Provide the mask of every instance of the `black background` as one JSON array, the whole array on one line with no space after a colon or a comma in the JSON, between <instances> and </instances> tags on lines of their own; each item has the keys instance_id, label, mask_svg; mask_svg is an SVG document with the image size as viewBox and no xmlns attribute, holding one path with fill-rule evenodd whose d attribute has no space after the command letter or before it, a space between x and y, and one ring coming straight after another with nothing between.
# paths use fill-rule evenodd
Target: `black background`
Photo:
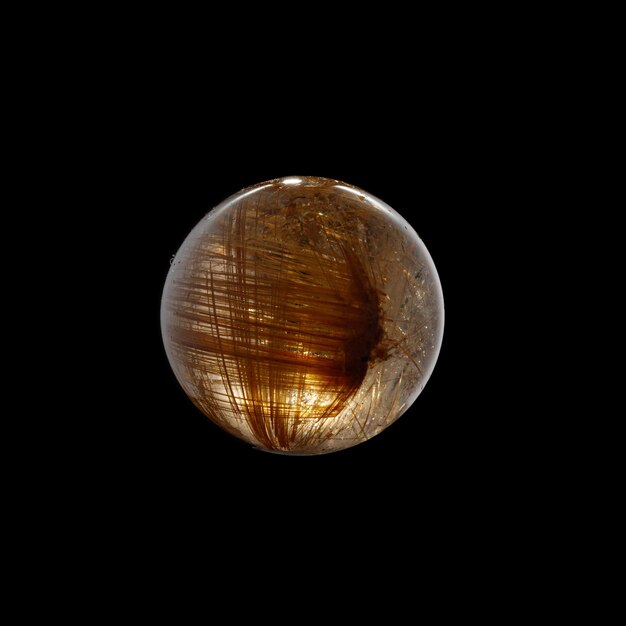
<instances>
[{"instance_id":1,"label":"black background","mask_svg":"<svg viewBox=\"0 0 626 626\"><path fill-rule=\"evenodd\" d=\"M421 75L422 87L416 91L403 82L360 83L338 73L331 83L318 78L285 82L275 75L203 84L172 70L146 77L140 73L129 78L123 104L101 119L100 137L107 157L103 170L103 277L101 307L107 319L103 351L111 359L97 409L107 414L98 427L107 443L107 459L101 471L116 498L140 516L227 529L254 519L297 520L326 528L367 527L375 535L422 521L444 528L487 507L501 508L523 470L514 463L520 451L521 422L510 417L516 410L516 396L510 393L509 356L518 348L507 319L514 306L507 294L509 268L503 259L511 243L508 235L523 209L519 182L512 180L511 146L520 140L506 105L495 109L493 88L465 70L453 81L439 74ZM441 354L431 379L412 407L394 424L372 440L342 452L315 457L286 457L261 452L221 431L192 405L174 378L163 349L159 321L160 299L170 260L194 225L214 206L242 188L279 176L313 175L339 179L362 188L387 202L412 224L434 258L443 286L446 320Z\"/></svg>"},{"instance_id":2,"label":"black background","mask_svg":"<svg viewBox=\"0 0 626 626\"><path fill-rule=\"evenodd\" d=\"M185 126L151 137L144 135L140 161L130 166L139 197L128 203L124 219L131 252L124 262L126 298L132 304L123 326L127 334L122 361L125 382L118 423L120 444L127 450L128 481L139 481L131 492L140 497L184 497L186 505L245 507L258 503L325 511L363 508L363 515L385 516L389 509L408 507L424 498L444 504L462 497L476 503L476 492L501 479L494 467L511 451L495 408L500 391L494 381L495 362L490 362L497 315L491 305L498 275L480 232L487 218L485 186L493 184L482 168L494 169L494 162L484 163L484 154L465 148L467 139L453 127L443 130L441 117L421 123L404 117L401 124L381 129L379 125L314 124L315 120L285 117L265 124L260 120L235 132L203 133ZM220 431L191 404L173 376L162 345L159 322L160 296L171 258L193 226L216 204L245 186L285 175L314 175L335 178L358 186L385 200L410 222L426 244L439 271L445 299L446 320L442 351L430 382L406 415L377 437L354 448L334 454L309 458L276 456L256 450Z\"/></svg>"},{"instance_id":3,"label":"black background","mask_svg":"<svg viewBox=\"0 0 626 626\"><path fill-rule=\"evenodd\" d=\"M533 555L533 535L545 532L545 502L558 496L567 467L540 491L547 411L558 412L559 397L544 401L535 390L535 365L546 362L546 344L531 336L531 323L551 327L540 291L558 282L559 275L544 271L536 247L560 192L542 195L539 183L552 177L558 138L550 133L561 106L549 104L549 87L562 73L564 48L542 74L530 61L538 36L525 28L514 38L518 17L500 21L492 13L474 16L482 29L456 10L438 21L413 20L391 8L386 24L376 11L368 25L336 21L333 12L306 7L308 15L285 25L260 26L250 15L200 21L193 33L190 20L156 26L146 11L135 21L120 13L97 40L89 23L75 29L82 41L54 42L65 50L66 59L37 55L37 66L49 64L49 81L39 88L30 122L52 128L41 151L23 143L46 166L57 165L42 211L64 235L63 265L53 253L44 268L54 293L35 313L44 318L48 308L59 310L69 329L45 328L43 334L56 336L59 348L42 365L60 376L60 400L43 397L38 386L26 400L41 410L50 431L67 430L62 446L46 441L54 460L38 465L38 481L50 483L50 505L33 515L36 537L54 516L86 560L76 573L102 570L104 597L95 610L120 593L110 582L126 578L131 597L145 581L160 583L163 598L180 573L214 574L237 592L269 581L273 592L255 605L244 592L229 609L236 613L246 603L272 611L283 601L279 585L293 582L300 611L319 606L328 617L331 597L354 605L345 583L356 583L355 605L368 607L386 585L385 615L403 598L416 608L413 571L434 583L449 607L457 590L477 581L483 606L511 583L505 573ZM245 186L289 174L326 176L357 185L387 202L409 221L428 247L440 274L447 313L442 350L430 382L407 414L374 439L349 450L318 457L286 457L260 452L220 431L190 403L174 378L163 350L159 324L160 298L170 259L193 226L215 205ZM62 553L52 566L64 565L65 542L49 537ZM532 591L524 580L515 610ZM482 564L491 574L486 583L477 575ZM408 594L398 592L402 578L412 586ZM93 555L94 546L109 554L106 560ZM321 578L310 565L326 565ZM282 578L267 573L278 563ZM308 572L315 584L301 585ZM48 473L60 465L67 474ZM346 562L357 572L344 575ZM39 341L40 319L32 334ZM562 31L561 21L546 30ZM57 234L46 236L58 247ZM59 495L66 490L70 506Z\"/></svg>"}]
</instances>

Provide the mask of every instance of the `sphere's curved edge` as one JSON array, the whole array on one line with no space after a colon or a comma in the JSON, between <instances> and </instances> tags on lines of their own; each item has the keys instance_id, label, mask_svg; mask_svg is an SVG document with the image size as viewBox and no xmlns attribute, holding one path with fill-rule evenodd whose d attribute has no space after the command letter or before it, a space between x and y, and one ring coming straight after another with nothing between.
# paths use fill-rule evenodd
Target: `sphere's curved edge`
<instances>
[{"instance_id":1,"label":"sphere's curved edge","mask_svg":"<svg viewBox=\"0 0 626 626\"><path fill-rule=\"evenodd\" d=\"M419 386L407 400L406 405L402 411L398 414L395 421L401 417L412 407L424 390L427 384L430 380L437 365L443 343L445 324L445 302L441 280L430 251L414 228L398 213L393 208L389 207L411 230L417 238L422 248L422 252L428 264L430 274L438 295L437 299L438 305L438 325L434 351L432 354L432 365L422 376Z\"/></svg>"},{"instance_id":2,"label":"sphere's curved edge","mask_svg":"<svg viewBox=\"0 0 626 626\"><path fill-rule=\"evenodd\" d=\"M283 185L301 185L307 187L318 185L322 183L331 185L367 201L373 206L389 214L399 220L410 228L415 232L411 225L394 209L383 200L367 191L355 185L333 178L323 176L297 175L290 176L281 176L248 186L231 195L213 208L205 215L204 219L213 213L228 207L235 201L253 194L254 193L268 187L279 183Z\"/></svg>"},{"instance_id":3,"label":"sphere's curved edge","mask_svg":"<svg viewBox=\"0 0 626 626\"><path fill-rule=\"evenodd\" d=\"M357 447L365 443L374 437L372 436L360 441L358 441L348 446L340 448L327 450L323 450L316 452L293 452L282 450L275 450L267 449L257 445L249 444L253 450L280 456L293 457L316 457L343 452Z\"/></svg>"},{"instance_id":4,"label":"sphere's curved edge","mask_svg":"<svg viewBox=\"0 0 626 626\"><path fill-rule=\"evenodd\" d=\"M280 456L293 457L313 457L322 455L326 453L335 452L333 451L329 451L317 453L302 453L285 451L273 450L266 449L258 446L252 446L252 449L258 451L271 454Z\"/></svg>"},{"instance_id":5,"label":"sphere's curved edge","mask_svg":"<svg viewBox=\"0 0 626 626\"><path fill-rule=\"evenodd\" d=\"M308 452L291 451L283 449L269 449L257 444L240 435L235 435L254 449L282 456L323 456L355 447L378 435L405 413L415 402L431 378L441 352L445 323L445 311L443 291L440 277L430 252L411 224L399 213L382 200L358 187L333 178L304 176L284 176L249 186L230 196L210 210L191 231L180 246L168 270L161 298L160 315L161 336L166 354L177 380L189 395L186 385L176 366L177 351L173 353L170 345L171 339L167 327L169 320L165 305L171 283L178 283L177 265L181 262L183 269L191 248L190 243L199 235L203 236L206 229L215 229L223 219L228 219L230 209L243 199L247 203L254 194L273 186L279 186L281 194L288 191L289 186L315 187L320 184L327 188L337 187L339 194L330 189L331 205L340 205L344 199L353 207L355 202L363 202L363 214L368 215L368 206L372 208L372 219L382 220L381 212L387 215L390 223L394 223L399 232L404 232L407 238L416 240L424 265L430 275L430 296L435 304L436 314L431 318L437 320L430 331L429 357L424 369L420 371L419 384L414 387L413 391L395 417L379 430L347 446ZM259 196L262 203L273 197L271 193ZM213 217L217 218L215 222L206 220ZM348 200L348 193L355 197ZM180 283L174 288L180 290ZM314 214L322 217L325 213ZM314 193L308 189L307 194ZM258 204L259 200L252 200Z\"/></svg>"}]
</instances>

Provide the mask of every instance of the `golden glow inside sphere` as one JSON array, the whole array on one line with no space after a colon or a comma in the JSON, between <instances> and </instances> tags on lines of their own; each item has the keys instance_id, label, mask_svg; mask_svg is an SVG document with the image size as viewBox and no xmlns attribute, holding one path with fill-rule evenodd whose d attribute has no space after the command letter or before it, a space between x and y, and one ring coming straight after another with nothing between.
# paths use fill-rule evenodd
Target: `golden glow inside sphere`
<instances>
[{"instance_id":1,"label":"golden glow inside sphere","mask_svg":"<svg viewBox=\"0 0 626 626\"><path fill-rule=\"evenodd\" d=\"M388 205L361 189L339 181L314 177L292 177L268 181L238 192L208 213L191 231L173 260L164 288L161 309L162 334L169 361L180 384L197 407L221 428L263 450L294 454L322 454L348 448L375 436L402 415L418 396L431 374L441 346L444 319L443 298L438 275L428 251L411 226Z\"/></svg>"}]
</instances>

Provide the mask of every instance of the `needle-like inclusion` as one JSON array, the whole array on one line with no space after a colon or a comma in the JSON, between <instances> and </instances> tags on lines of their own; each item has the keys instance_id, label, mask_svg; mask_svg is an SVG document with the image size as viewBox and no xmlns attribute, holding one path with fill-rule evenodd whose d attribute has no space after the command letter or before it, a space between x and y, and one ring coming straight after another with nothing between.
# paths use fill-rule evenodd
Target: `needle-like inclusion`
<instances>
[{"instance_id":1,"label":"needle-like inclusion","mask_svg":"<svg viewBox=\"0 0 626 626\"><path fill-rule=\"evenodd\" d=\"M163 292L161 322L164 343L171 366L186 393L202 412L230 433L264 450L299 454L320 454L344 449L371 438L396 420L415 401L431 374L439 352L443 329L443 298L437 273L428 251L409 224L388 205L364 191L340 181L302 176L274 180L243 190L213 209L189 234L172 263Z\"/></svg>"}]
</instances>

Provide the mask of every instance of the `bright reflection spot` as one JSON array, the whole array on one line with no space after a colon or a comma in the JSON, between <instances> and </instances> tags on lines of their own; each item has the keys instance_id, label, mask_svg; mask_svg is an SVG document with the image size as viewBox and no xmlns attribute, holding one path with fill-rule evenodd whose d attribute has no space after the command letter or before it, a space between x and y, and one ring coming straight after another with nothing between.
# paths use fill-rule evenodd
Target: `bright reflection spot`
<instances>
[{"instance_id":1,"label":"bright reflection spot","mask_svg":"<svg viewBox=\"0 0 626 626\"><path fill-rule=\"evenodd\" d=\"M362 191L355 189L342 185L334 185L335 188L341 189L354 195L355 195L360 198L363 198L363 194Z\"/></svg>"},{"instance_id":2,"label":"bright reflection spot","mask_svg":"<svg viewBox=\"0 0 626 626\"><path fill-rule=\"evenodd\" d=\"M365 196L361 190L353 189L349 187L342 185L334 185L334 187L342 190L352 194L374 206L388 213L393 214L391 209L386 205L377 199L369 195Z\"/></svg>"},{"instance_id":3,"label":"bright reflection spot","mask_svg":"<svg viewBox=\"0 0 626 626\"><path fill-rule=\"evenodd\" d=\"M259 192L261 190L271 186L271 183L270 183L257 187L240 194L236 194L227 202L219 206L219 208L224 209L230 206L234 203L242 199L243 198Z\"/></svg>"},{"instance_id":4,"label":"bright reflection spot","mask_svg":"<svg viewBox=\"0 0 626 626\"><path fill-rule=\"evenodd\" d=\"M298 178L286 178L282 180L283 185L284 184L290 184L288 185L298 184L302 182L302 179Z\"/></svg>"}]
</instances>

